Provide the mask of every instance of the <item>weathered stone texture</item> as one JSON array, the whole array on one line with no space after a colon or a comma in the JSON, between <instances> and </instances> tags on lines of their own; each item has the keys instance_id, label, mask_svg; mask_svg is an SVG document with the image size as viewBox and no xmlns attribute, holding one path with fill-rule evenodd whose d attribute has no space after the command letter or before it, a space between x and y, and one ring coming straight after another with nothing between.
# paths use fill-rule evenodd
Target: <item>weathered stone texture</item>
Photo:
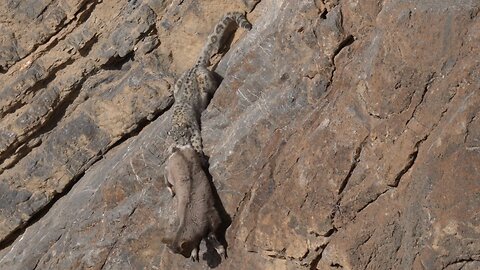
<instances>
[{"instance_id":1,"label":"weathered stone texture","mask_svg":"<svg viewBox=\"0 0 480 270\"><path fill-rule=\"evenodd\" d=\"M450 1L257 0L253 1L195 0L92 1L48 0L40 1L4 1L0 6L0 191L0 269L204 269L208 267L232 269L480 269L480 71L480 2L472 0ZM228 259L205 254L206 246L201 246L200 264L170 253L161 241L176 211L163 180L166 133L170 124L171 88L178 74L193 64L214 23L227 11L244 9L255 27L249 32L238 30L225 56L214 56L216 72L224 79L202 118L202 134L210 172L224 211L232 219L225 236Z\"/></svg>"}]
</instances>

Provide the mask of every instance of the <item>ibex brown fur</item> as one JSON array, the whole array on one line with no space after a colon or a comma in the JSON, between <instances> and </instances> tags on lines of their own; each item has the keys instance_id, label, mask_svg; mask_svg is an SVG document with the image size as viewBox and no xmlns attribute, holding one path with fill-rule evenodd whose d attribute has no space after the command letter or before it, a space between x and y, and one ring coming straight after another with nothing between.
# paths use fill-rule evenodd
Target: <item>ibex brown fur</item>
<instances>
[{"instance_id":1,"label":"ibex brown fur","mask_svg":"<svg viewBox=\"0 0 480 270\"><path fill-rule=\"evenodd\" d=\"M194 261L198 259L198 249L202 239L209 241L220 255L225 255L225 249L218 241L215 235L222 221L218 211L215 206L211 185L202 165L203 164L200 155L190 145L178 148L174 148L173 152L166 162L166 183L177 202L175 228L172 236L162 239L174 253L180 253L186 257L190 256Z\"/></svg>"}]
</instances>

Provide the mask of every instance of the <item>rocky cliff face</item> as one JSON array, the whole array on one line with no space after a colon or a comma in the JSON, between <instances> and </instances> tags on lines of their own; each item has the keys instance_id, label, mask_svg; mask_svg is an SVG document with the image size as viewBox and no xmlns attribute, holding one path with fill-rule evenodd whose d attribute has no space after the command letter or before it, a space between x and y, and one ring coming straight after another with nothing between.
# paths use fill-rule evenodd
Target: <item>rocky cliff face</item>
<instances>
[{"instance_id":1,"label":"rocky cliff face","mask_svg":"<svg viewBox=\"0 0 480 270\"><path fill-rule=\"evenodd\" d=\"M480 261L480 14L480 2L473 0L424 1L286 0L234 1L157 0L107 1L71 0L9 1L0 3L0 269L203 269L211 266L220 269L480 269ZM165 136L169 126L173 84L178 74L192 65L214 23L227 11L247 10L254 27L249 33L238 30L226 56L216 58L216 71L224 80L201 119L205 150L210 159L210 173L229 222L225 237L229 259L224 260L206 253L198 264L170 252L160 241L175 211L163 180L163 165L165 158Z\"/></svg>"}]
</instances>

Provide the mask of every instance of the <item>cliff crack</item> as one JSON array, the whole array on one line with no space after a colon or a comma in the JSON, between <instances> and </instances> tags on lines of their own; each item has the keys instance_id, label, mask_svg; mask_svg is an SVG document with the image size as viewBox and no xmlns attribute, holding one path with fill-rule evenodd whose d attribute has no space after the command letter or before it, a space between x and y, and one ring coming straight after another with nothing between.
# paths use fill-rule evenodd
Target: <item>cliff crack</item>
<instances>
[{"instance_id":1,"label":"cliff crack","mask_svg":"<svg viewBox=\"0 0 480 270\"><path fill-rule=\"evenodd\" d=\"M249 13L252 12L261 1L262 0L243 0L243 1L247 8Z\"/></svg>"},{"instance_id":2,"label":"cliff crack","mask_svg":"<svg viewBox=\"0 0 480 270\"><path fill-rule=\"evenodd\" d=\"M127 227L127 224L124 223L120 229L120 231L118 234L118 236L110 246L109 246L107 254L105 255L105 259L100 266L99 270L100 269L104 269L104 268L109 257L119 240L122 239L122 236L124 232ZM135 212L138 206L139 205L135 205L132 210L128 215L129 220L130 218Z\"/></svg>"},{"instance_id":3,"label":"cliff crack","mask_svg":"<svg viewBox=\"0 0 480 270\"><path fill-rule=\"evenodd\" d=\"M73 30L89 18L98 2L95 1L89 5L88 1L75 13L75 18L80 14L81 14L77 21L77 24L61 34L61 37L55 37L62 31L60 30L51 35L46 42L35 46L26 56L18 60L20 61L33 54L36 55L32 61L38 60L38 55L41 56L44 52L49 51L57 45L60 41L65 39L67 35L73 32ZM45 88L48 84L56 78L56 74L75 62L75 57L71 57L63 62L54 67L50 71L46 71L48 74L38 74L32 73L34 80L40 79L31 86L24 90L21 95L26 96L30 93L34 93L41 89ZM0 109L0 117L4 117L9 114L13 113L24 106L24 105L30 103L22 99L16 100L4 108ZM93 46L97 39L95 34L91 39L86 41L86 46ZM59 28L64 30L73 21L71 21ZM45 45L45 47L36 52L33 52L39 47ZM81 55L86 51L79 49L79 54ZM88 51L91 48L87 48Z\"/></svg>"},{"instance_id":4,"label":"cliff crack","mask_svg":"<svg viewBox=\"0 0 480 270\"><path fill-rule=\"evenodd\" d=\"M355 150L355 151L351 165L346 177L343 179L340 185L338 192L339 195L343 192L351 177L360 160L360 156L363 149L367 141L368 136L366 136Z\"/></svg>"},{"instance_id":5,"label":"cliff crack","mask_svg":"<svg viewBox=\"0 0 480 270\"><path fill-rule=\"evenodd\" d=\"M22 224L6 236L0 242L0 250L7 248L20 236L24 233L27 228L33 225L46 215L59 199L60 199L67 195L80 180L88 169L96 164L105 154L125 141L137 135L149 124L154 121L171 107L173 103L172 99L169 104L164 110L160 109L153 114L153 118L147 117L139 121L139 124L129 132L124 134L121 138L114 142L107 148L101 151L91 158L71 179L64 187L60 193L54 193L52 199L47 204L36 211Z\"/></svg>"},{"instance_id":6,"label":"cliff crack","mask_svg":"<svg viewBox=\"0 0 480 270\"><path fill-rule=\"evenodd\" d=\"M23 135L23 139L14 142L2 153L0 153L0 164L2 164L9 158L14 158L9 164L2 168L0 168L0 176L4 170L11 168L14 166L34 148L39 144L30 145L27 143L24 148L20 146L25 143L36 138L40 138L47 133L56 128L59 122L64 118L68 108L76 99L80 95L80 90L86 80L96 72L93 70L88 73L78 82L74 83L68 93L63 98L52 105L52 110L45 117L44 123L33 127ZM50 76L55 77L56 72Z\"/></svg>"},{"instance_id":7,"label":"cliff crack","mask_svg":"<svg viewBox=\"0 0 480 270\"><path fill-rule=\"evenodd\" d=\"M355 40L354 36L350 34L346 36L345 39L340 42L338 46L335 50L332 56L331 60L334 66L335 66L335 59L340 52L345 48L351 45Z\"/></svg>"},{"instance_id":8,"label":"cliff crack","mask_svg":"<svg viewBox=\"0 0 480 270\"><path fill-rule=\"evenodd\" d=\"M379 193L373 198L368 201L367 202L367 203L358 210L357 211L356 210L357 214L361 212L370 205L376 201L383 195L387 192L391 190L392 189L387 188L387 189L380 193Z\"/></svg>"},{"instance_id":9,"label":"cliff crack","mask_svg":"<svg viewBox=\"0 0 480 270\"><path fill-rule=\"evenodd\" d=\"M47 3L45 6L39 13L36 17L36 19L37 19L43 16L43 15L54 2L55 1L50 1L52 2Z\"/></svg>"},{"instance_id":10,"label":"cliff crack","mask_svg":"<svg viewBox=\"0 0 480 270\"><path fill-rule=\"evenodd\" d=\"M45 43L47 45L43 49L36 53L34 53L38 55L51 50L61 41L65 40L68 36L70 34L76 29L77 29L84 23L89 19L94 10L96 6L101 1L93 1L91 4L87 3L80 9L77 12L74 16L74 18L78 18L75 25L70 25L73 21L68 22L64 27L65 30L64 33L56 32L61 35L59 37L53 36L49 41ZM99 34L95 33L95 36Z\"/></svg>"},{"instance_id":11,"label":"cliff crack","mask_svg":"<svg viewBox=\"0 0 480 270\"><path fill-rule=\"evenodd\" d=\"M71 23L75 22L75 18L79 18L76 20L81 24L80 20L86 20L93 11L94 7L101 1L94 1L84 0L80 2L79 7L72 18L71 20L65 21L66 19L59 21L55 31L48 36L43 39L40 43L34 44L32 48L23 56L16 61L15 64L23 60L33 54L37 54L43 51L47 51L51 49L51 44L57 44L59 39L57 36L60 32L64 31ZM64 32L62 39L80 24L78 22L70 31ZM37 17L38 18L47 10L51 3L49 3L40 13ZM44 45L46 45L45 49L43 49L39 52L34 52L40 47ZM9 70L11 66L7 66L4 70L5 74ZM86 14L88 16L82 16Z\"/></svg>"},{"instance_id":12,"label":"cliff crack","mask_svg":"<svg viewBox=\"0 0 480 270\"><path fill-rule=\"evenodd\" d=\"M317 266L322 257L322 252L320 253L314 258L313 259L310 264L309 268L310 270L314 270L317 269Z\"/></svg>"},{"instance_id":13,"label":"cliff crack","mask_svg":"<svg viewBox=\"0 0 480 270\"><path fill-rule=\"evenodd\" d=\"M25 89L22 93L23 97L31 93L35 93L44 88L51 82L55 79L58 72L63 70L72 64L74 61L73 59L69 59L50 70L44 77L43 74L38 74L39 72L37 70L33 70L31 74L30 74L35 80L39 77L43 77L36 81L32 86ZM13 101L9 104L3 108L0 108L0 117L5 118L9 114L14 113L28 103L21 99L18 99ZM8 91L14 91L15 86L9 85L4 88Z\"/></svg>"},{"instance_id":14,"label":"cliff crack","mask_svg":"<svg viewBox=\"0 0 480 270\"><path fill-rule=\"evenodd\" d=\"M449 262L448 264L443 267L442 266L442 270L449 268L451 266L455 265L460 264L460 267L456 269L463 269L463 267L469 263L474 262L480 262L480 260L474 259L476 258L459 258L453 261L454 262Z\"/></svg>"},{"instance_id":15,"label":"cliff crack","mask_svg":"<svg viewBox=\"0 0 480 270\"><path fill-rule=\"evenodd\" d=\"M49 245L50 247L50 248L56 244L62 236L64 234L59 234L58 238L57 236L56 238L53 242L53 243ZM35 264L34 268L31 270L33 270L37 269L38 265L43 257L44 255L40 257L39 257Z\"/></svg>"},{"instance_id":16,"label":"cliff crack","mask_svg":"<svg viewBox=\"0 0 480 270\"><path fill-rule=\"evenodd\" d=\"M419 146L429 137L426 134L423 138L416 142L413 152L408 156L408 161L406 165L402 169L395 177L393 183L388 183L389 186L393 187L397 187L401 179L413 166L416 160L419 150Z\"/></svg>"},{"instance_id":17,"label":"cliff crack","mask_svg":"<svg viewBox=\"0 0 480 270\"><path fill-rule=\"evenodd\" d=\"M329 265L333 268L339 269L343 269L344 268L341 264L337 263L331 263L331 265Z\"/></svg>"},{"instance_id":18,"label":"cliff crack","mask_svg":"<svg viewBox=\"0 0 480 270\"><path fill-rule=\"evenodd\" d=\"M345 48L351 45L355 40L354 36L352 35L348 35L345 39L340 42L338 46L335 50L330 60L332 60L331 61L333 68L329 79L329 83L327 86L325 91L328 92L328 90L331 86L333 83L335 73L337 68L335 62L335 60L339 53Z\"/></svg>"},{"instance_id":19,"label":"cliff crack","mask_svg":"<svg viewBox=\"0 0 480 270\"><path fill-rule=\"evenodd\" d=\"M433 74L430 74L424 87L421 95L420 100L415 106L413 110L411 115L405 124L405 126L408 126L409 122L413 119L418 108L424 101L426 95L431 85L435 79L435 73L431 73ZM410 100L410 105L411 103L411 99L413 98L413 94ZM402 113L403 111L399 112Z\"/></svg>"},{"instance_id":20,"label":"cliff crack","mask_svg":"<svg viewBox=\"0 0 480 270\"><path fill-rule=\"evenodd\" d=\"M470 130L470 126L472 122L476 120L477 116L478 115L475 115L471 117L470 118L466 124L465 131L464 140L463 138L463 143L466 143L469 135Z\"/></svg>"},{"instance_id":21,"label":"cliff crack","mask_svg":"<svg viewBox=\"0 0 480 270\"><path fill-rule=\"evenodd\" d=\"M0 242L0 251L8 247L14 243L16 239L24 233L26 229L30 227L42 219L49 211L53 207L57 201L69 193L69 192L78 181L83 177L85 170L80 172L76 175L72 177L72 179L63 189L60 193L54 193L52 198L47 204L36 211L25 221L21 224L15 229L3 238ZM96 160L92 160L92 164L99 160L99 158L94 159Z\"/></svg>"}]
</instances>

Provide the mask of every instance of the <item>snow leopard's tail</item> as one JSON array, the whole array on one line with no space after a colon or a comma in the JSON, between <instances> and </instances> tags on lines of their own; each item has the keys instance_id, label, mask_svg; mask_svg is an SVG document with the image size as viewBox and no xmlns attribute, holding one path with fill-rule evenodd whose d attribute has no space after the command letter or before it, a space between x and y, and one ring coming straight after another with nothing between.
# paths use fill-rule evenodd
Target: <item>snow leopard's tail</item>
<instances>
[{"instance_id":1,"label":"snow leopard's tail","mask_svg":"<svg viewBox=\"0 0 480 270\"><path fill-rule=\"evenodd\" d=\"M209 65L210 58L217 52L222 44L220 44L224 39L224 35L226 30L234 23L238 26L248 30L252 29L252 25L248 21L243 13L239 12L227 12L217 24L212 32L208 37L207 42L204 47L197 61L196 65L207 66Z\"/></svg>"}]
</instances>

